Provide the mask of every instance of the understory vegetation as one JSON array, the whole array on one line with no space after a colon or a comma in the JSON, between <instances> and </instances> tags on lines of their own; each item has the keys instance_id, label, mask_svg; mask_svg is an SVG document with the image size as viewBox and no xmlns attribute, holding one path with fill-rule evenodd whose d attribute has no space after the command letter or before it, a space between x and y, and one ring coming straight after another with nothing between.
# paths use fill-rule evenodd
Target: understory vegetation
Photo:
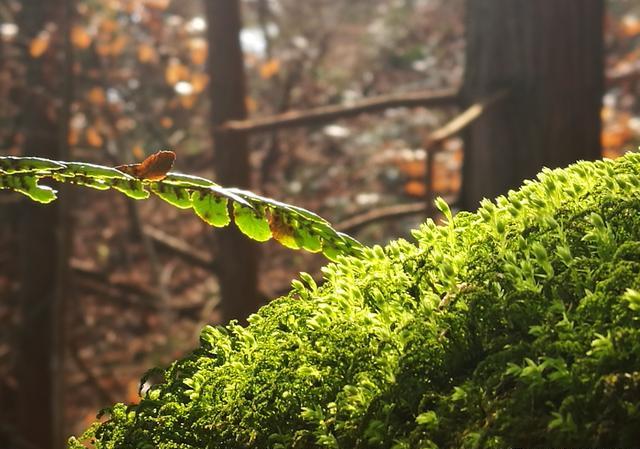
<instances>
[{"instance_id":1,"label":"understory vegetation","mask_svg":"<svg viewBox=\"0 0 640 449\"><path fill-rule=\"evenodd\" d=\"M361 256L346 256L325 267L321 285L303 272L288 295L271 302L250 318L249 326L204 327L197 350L165 369L153 369L142 382L142 399L138 405L118 404L103 412L107 419L92 426L82 438L70 440L72 449L91 444L99 448L323 448L540 447L633 447L640 439L640 154L629 154L615 161L581 162L563 170L544 170L537 180L492 202L484 201L476 214L461 212L454 217L443 200L436 203L446 220L440 227L430 220L413 233L416 243L399 240L382 247L365 248Z\"/></svg>"}]
</instances>

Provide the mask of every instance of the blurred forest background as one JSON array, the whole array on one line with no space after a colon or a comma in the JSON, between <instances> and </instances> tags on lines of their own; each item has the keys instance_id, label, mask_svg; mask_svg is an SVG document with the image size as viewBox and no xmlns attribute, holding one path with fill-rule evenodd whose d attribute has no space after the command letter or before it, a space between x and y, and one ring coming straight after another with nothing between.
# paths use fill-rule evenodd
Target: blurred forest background
<instances>
[{"instance_id":1,"label":"blurred forest background","mask_svg":"<svg viewBox=\"0 0 640 449\"><path fill-rule=\"evenodd\" d=\"M466 0L210 0L0 0L0 155L32 155L113 165L135 162L162 148L177 152L176 170L215 179L223 185L247 187L261 194L310 209L365 243L383 243L399 237L410 238L409 231L432 214L431 199L437 195L462 208L474 201L461 199L464 134L458 132L470 124L478 108L490 108L505 96L499 89L465 104L458 92L465 76ZM56 206L32 205L16 194L0 191L0 447L53 447L46 442L79 433L94 420L97 410L116 401L137 402L140 376L150 367L164 365L195 347L202 325L244 318L260 304L286 293L297 272L306 271L318 278L324 257L287 250L273 243L258 246L229 230L212 230L197 218L154 199L137 203L115 193L65 187ZM604 156L613 158L639 145L640 136L640 0L608 0L604 14L604 57L601 130L596 126ZM592 57L599 59L597 42Z\"/></svg>"}]
</instances>

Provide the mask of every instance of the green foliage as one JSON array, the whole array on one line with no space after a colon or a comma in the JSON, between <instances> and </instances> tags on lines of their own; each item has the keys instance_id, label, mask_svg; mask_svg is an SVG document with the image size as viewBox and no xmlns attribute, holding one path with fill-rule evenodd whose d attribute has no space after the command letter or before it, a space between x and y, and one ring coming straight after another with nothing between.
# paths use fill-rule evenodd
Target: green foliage
<instances>
[{"instance_id":1,"label":"green foliage","mask_svg":"<svg viewBox=\"0 0 640 449\"><path fill-rule=\"evenodd\" d=\"M563 170L544 170L535 181L492 202L485 200L476 214L460 213L454 218L442 200L436 205L447 217L443 227L430 220L413 233L419 244L398 240L385 247L364 248L360 257L343 257L323 269L325 282L319 287L308 274L302 273L288 296L275 300L251 317L249 326L204 327L197 350L164 370L162 383L151 385L138 406L115 405L106 411L108 420L89 429L83 438L99 448L376 448L633 447L640 437L640 154L630 154L617 161L581 162ZM80 440L71 439L71 448L81 448Z\"/></svg>"},{"instance_id":2,"label":"green foliage","mask_svg":"<svg viewBox=\"0 0 640 449\"><path fill-rule=\"evenodd\" d=\"M229 202L233 203L233 217L236 225L246 236L259 241L266 241L273 237L287 247L322 253L334 261L339 255L358 254L363 246L348 235L335 231L326 220L307 210L260 196L248 191L232 188L224 188L204 178L178 173L170 173L161 181L140 180L113 168L87 163L54 161L35 157L22 157L0 156L0 189L9 189L19 192L40 203L50 203L56 199L56 191L48 186L38 184L41 178L51 178L57 181L81 185L100 190L115 189L134 199L147 199L151 192L170 204L181 209L193 209L197 216L213 227L225 227L231 222L228 206Z\"/></svg>"}]
</instances>

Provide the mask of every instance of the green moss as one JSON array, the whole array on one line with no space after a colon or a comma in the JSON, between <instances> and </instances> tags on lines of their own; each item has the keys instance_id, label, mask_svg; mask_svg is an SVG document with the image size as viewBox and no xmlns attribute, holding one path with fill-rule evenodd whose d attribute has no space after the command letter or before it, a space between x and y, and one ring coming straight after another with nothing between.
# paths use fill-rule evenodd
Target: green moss
<instances>
[{"instance_id":1,"label":"green moss","mask_svg":"<svg viewBox=\"0 0 640 449\"><path fill-rule=\"evenodd\" d=\"M414 233L417 245L400 240L383 247L367 248L361 257L344 258L324 268L325 282L320 286L303 273L288 296L274 301L250 318L250 326L205 327L199 348L164 371L164 382L152 387L137 406L116 405L108 411L109 420L86 433L98 448L383 448L478 447L632 447L640 440L640 216L640 154L630 154L616 161L582 162L563 170L545 170L536 181L494 202L485 201L476 214L461 213L452 219L445 204L437 203L448 222L440 227L429 221Z\"/></svg>"}]
</instances>

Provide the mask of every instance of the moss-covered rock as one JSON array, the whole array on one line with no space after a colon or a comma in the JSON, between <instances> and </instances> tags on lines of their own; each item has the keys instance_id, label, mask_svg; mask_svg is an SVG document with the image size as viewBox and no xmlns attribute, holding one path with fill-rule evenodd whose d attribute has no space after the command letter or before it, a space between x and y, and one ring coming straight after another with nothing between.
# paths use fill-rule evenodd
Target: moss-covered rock
<instances>
[{"instance_id":1,"label":"moss-covered rock","mask_svg":"<svg viewBox=\"0 0 640 449\"><path fill-rule=\"evenodd\" d=\"M443 201L436 203L447 219L442 227L429 221L413 233L418 244L400 241L366 250L362 258L345 258L324 268L324 283L318 287L309 275L302 274L287 297L275 300L251 317L249 326L205 327L199 348L164 371L164 382L151 387L138 406L115 405L108 412L108 421L94 426L86 435L98 448L323 448L540 447L634 447L640 442L640 154L630 154L616 161L582 162L563 170L544 170L538 180L494 202L485 201L476 214L460 213L454 219Z\"/></svg>"}]
</instances>

